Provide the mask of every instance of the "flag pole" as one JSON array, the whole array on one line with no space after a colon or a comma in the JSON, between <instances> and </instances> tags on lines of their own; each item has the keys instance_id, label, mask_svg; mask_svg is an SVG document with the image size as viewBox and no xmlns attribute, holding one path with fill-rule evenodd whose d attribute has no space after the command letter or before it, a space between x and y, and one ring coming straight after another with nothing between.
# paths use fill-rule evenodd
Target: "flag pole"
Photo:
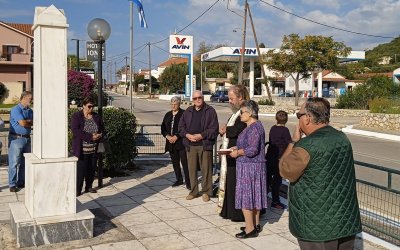
<instances>
[{"instance_id":1,"label":"flag pole","mask_svg":"<svg viewBox=\"0 0 400 250\"><path fill-rule=\"evenodd\" d=\"M132 95L133 89L133 80L132 69L134 64L133 51L133 29L134 25L133 12L133 8L134 6L133 1L130 1L130 112L133 113L133 99Z\"/></svg>"}]
</instances>

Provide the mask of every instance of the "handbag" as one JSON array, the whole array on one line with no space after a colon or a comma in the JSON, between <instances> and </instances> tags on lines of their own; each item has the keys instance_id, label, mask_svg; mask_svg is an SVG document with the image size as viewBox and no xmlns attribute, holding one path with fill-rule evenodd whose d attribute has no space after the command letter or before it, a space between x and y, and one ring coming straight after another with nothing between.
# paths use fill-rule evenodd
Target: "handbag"
<instances>
[{"instance_id":1,"label":"handbag","mask_svg":"<svg viewBox=\"0 0 400 250\"><path fill-rule=\"evenodd\" d=\"M97 149L97 153L107 153L111 151L111 148L109 144L108 140L104 139L103 141L98 143Z\"/></svg>"}]
</instances>

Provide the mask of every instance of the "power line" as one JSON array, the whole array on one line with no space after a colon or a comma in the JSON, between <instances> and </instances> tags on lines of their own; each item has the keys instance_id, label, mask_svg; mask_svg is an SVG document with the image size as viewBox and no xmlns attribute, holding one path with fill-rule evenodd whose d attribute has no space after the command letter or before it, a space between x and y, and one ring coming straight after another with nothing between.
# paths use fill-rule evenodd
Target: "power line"
<instances>
[{"instance_id":1,"label":"power line","mask_svg":"<svg viewBox=\"0 0 400 250\"><path fill-rule=\"evenodd\" d=\"M130 52L128 51L129 52L125 52L112 56L111 56L106 59L110 60L114 60L112 59L117 58L123 56L124 56ZM138 47L133 50L134 51L138 50L148 45L146 44L148 43L145 43Z\"/></svg>"},{"instance_id":2,"label":"power line","mask_svg":"<svg viewBox=\"0 0 400 250\"><path fill-rule=\"evenodd\" d=\"M359 35L374 37L381 38L389 39L393 39L396 37L382 36L369 34L358 32L353 31L345 29L340 28L322 23L315 21L311 19L306 18L293 13L281 8L274 5L266 2L262 0L259 1L262 2L267 5L274 8L289 14L307 21L323 26L334 29L349 33L351 33Z\"/></svg>"},{"instance_id":3,"label":"power line","mask_svg":"<svg viewBox=\"0 0 400 250\"><path fill-rule=\"evenodd\" d=\"M169 54L170 53L166 50L154 44L153 45L153 46Z\"/></svg>"},{"instance_id":4,"label":"power line","mask_svg":"<svg viewBox=\"0 0 400 250\"><path fill-rule=\"evenodd\" d=\"M176 33L180 33L181 32L187 28L199 19L210 10L221 0L217 0L208 8L200 15L195 19L183 28L176 32ZM152 45L157 44L165 41L169 39L169 37L167 37L163 39L153 43L150 44Z\"/></svg>"}]
</instances>

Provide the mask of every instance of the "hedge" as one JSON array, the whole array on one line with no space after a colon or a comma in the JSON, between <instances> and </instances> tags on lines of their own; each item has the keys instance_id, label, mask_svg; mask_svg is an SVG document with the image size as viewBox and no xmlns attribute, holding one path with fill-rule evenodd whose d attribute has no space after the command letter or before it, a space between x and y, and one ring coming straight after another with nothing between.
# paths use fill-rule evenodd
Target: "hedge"
<instances>
[{"instance_id":1,"label":"hedge","mask_svg":"<svg viewBox=\"0 0 400 250\"><path fill-rule=\"evenodd\" d=\"M103 119L105 126L106 134L111 148L111 152L106 153L104 157L104 166L105 174L109 173L113 173L123 168L131 165L133 160L137 155L135 135L136 127L137 125L135 116L125 109L112 107L103 109ZM79 109L69 109L68 114L69 128L70 126L72 114ZM72 133L69 129L69 149L71 152Z\"/></svg>"}]
</instances>

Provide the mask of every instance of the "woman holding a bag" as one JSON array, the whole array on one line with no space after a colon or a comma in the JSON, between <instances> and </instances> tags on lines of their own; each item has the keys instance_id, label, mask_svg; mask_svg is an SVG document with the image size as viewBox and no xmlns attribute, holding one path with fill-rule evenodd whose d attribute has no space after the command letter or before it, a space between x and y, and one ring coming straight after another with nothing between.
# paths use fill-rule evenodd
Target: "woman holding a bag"
<instances>
[{"instance_id":1,"label":"woman holding a bag","mask_svg":"<svg viewBox=\"0 0 400 250\"><path fill-rule=\"evenodd\" d=\"M85 180L85 192L97 193L97 191L92 188L98 156L97 150L99 142L103 139L104 126L103 122L97 113L93 112L94 102L91 97L86 97L83 101L83 109L74 113L71 122L71 129L73 134L72 143L72 150L74 156L78 157L77 168L77 196L82 194L83 181Z\"/></svg>"}]
</instances>

